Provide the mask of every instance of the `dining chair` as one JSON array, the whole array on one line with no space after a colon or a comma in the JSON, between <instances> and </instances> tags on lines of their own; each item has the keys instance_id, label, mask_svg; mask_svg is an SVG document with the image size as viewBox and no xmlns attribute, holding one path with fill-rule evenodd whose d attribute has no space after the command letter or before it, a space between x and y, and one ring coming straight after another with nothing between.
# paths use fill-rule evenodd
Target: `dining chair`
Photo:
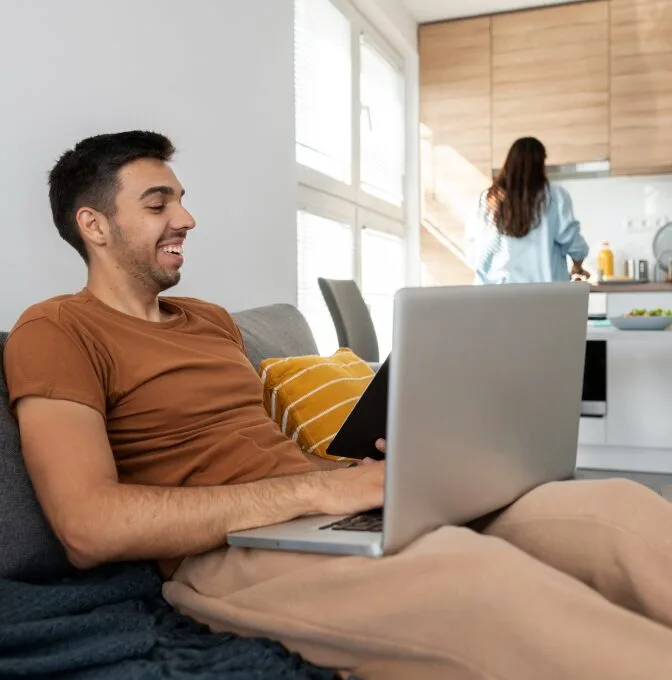
<instances>
[{"instance_id":1,"label":"dining chair","mask_svg":"<svg viewBox=\"0 0 672 680\"><path fill-rule=\"evenodd\" d=\"M359 357L370 363L379 363L379 347L376 332L370 312L355 280L328 279L319 277L318 284L334 323L337 335L339 346L349 348Z\"/></svg>"}]
</instances>

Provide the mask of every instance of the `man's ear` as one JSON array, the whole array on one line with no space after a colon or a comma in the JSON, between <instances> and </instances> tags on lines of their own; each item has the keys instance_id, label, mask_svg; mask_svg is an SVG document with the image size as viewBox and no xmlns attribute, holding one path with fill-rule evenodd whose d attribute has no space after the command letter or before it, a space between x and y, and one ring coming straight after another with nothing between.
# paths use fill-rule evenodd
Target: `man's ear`
<instances>
[{"instance_id":1,"label":"man's ear","mask_svg":"<svg viewBox=\"0 0 672 680\"><path fill-rule=\"evenodd\" d=\"M108 222L104 215L98 211L89 207L82 207L77 212L75 218L84 242L93 246L103 246L107 243L108 235Z\"/></svg>"}]
</instances>

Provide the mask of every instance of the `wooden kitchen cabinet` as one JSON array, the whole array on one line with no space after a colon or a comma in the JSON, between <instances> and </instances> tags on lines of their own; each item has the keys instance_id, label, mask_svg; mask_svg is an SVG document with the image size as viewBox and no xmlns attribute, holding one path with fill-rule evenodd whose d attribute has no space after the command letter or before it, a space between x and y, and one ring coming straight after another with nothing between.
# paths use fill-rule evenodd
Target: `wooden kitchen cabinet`
<instances>
[{"instance_id":1,"label":"wooden kitchen cabinet","mask_svg":"<svg viewBox=\"0 0 672 680\"><path fill-rule=\"evenodd\" d=\"M672 0L611 0L610 22L611 50L610 64L611 70L611 165L614 172L620 174L639 174L661 172L672 172Z\"/></svg>"},{"instance_id":2,"label":"wooden kitchen cabinet","mask_svg":"<svg viewBox=\"0 0 672 680\"><path fill-rule=\"evenodd\" d=\"M491 182L491 18L477 18L423 26L419 28L422 221L429 221L460 248L464 245L464 228L466 220L476 210L479 193Z\"/></svg>"},{"instance_id":3,"label":"wooden kitchen cabinet","mask_svg":"<svg viewBox=\"0 0 672 680\"><path fill-rule=\"evenodd\" d=\"M492 123L493 167L500 168L510 146L518 137L536 135L547 147L549 164L565 164L607 159L609 155L609 3L603 1L584 3L492 16ZM622 0L623 5L632 0Z\"/></svg>"}]
</instances>

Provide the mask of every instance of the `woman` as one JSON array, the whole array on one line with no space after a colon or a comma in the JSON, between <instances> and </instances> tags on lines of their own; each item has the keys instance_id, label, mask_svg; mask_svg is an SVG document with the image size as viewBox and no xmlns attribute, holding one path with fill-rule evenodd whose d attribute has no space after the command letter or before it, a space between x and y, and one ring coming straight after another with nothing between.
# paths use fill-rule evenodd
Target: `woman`
<instances>
[{"instance_id":1,"label":"woman","mask_svg":"<svg viewBox=\"0 0 672 680\"><path fill-rule=\"evenodd\" d=\"M545 171L546 151L544 145L536 138L528 137L517 140L511 148L501 171L489 189L481 197L476 218L467 228L468 259L476 274L475 284L522 283L564 281L570 280L567 257L572 259L571 278L587 278L588 274L581 266L590 249L580 232L580 224L574 217L570 195L561 187L549 183Z\"/></svg>"}]
</instances>

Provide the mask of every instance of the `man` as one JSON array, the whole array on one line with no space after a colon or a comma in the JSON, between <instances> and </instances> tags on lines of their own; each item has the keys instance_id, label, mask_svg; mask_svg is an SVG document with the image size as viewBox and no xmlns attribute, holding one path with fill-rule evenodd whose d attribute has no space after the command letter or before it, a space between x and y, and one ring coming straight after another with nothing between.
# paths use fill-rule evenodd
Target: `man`
<instances>
[{"instance_id":1,"label":"man","mask_svg":"<svg viewBox=\"0 0 672 680\"><path fill-rule=\"evenodd\" d=\"M49 176L53 218L61 236L79 251L89 268L85 290L43 302L24 312L6 344L5 363L11 402L19 422L26 463L43 508L74 565L83 568L114 560L157 559L168 579L163 592L172 604L215 628L276 638L316 663L354 671L360 678L407 678L529 680L668 679L672 669L672 508L652 491L626 481L557 483L537 488L491 521L481 532L448 526L420 539L399 554L379 559L225 548L227 532L283 521L310 512L342 514L378 507L382 504L384 467L381 463L321 472L278 429L263 410L260 381L246 357L239 330L224 309L196 300L158 296L179 281L186 239L196 224L182 204L184 190L169 166L174 147L164 136L146 132L128 132L85 139L61 157Z\"/></svg>"}]
</instances>

